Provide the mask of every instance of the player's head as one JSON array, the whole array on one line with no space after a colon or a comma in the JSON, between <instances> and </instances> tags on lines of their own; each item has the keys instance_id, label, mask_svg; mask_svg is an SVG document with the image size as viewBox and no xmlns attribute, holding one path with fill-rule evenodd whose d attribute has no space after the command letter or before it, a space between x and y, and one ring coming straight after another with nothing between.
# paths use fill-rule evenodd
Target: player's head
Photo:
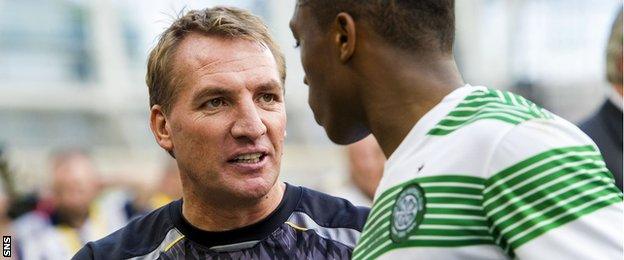
<instances>
[{"instance_id":1,"label":"player's head","mask_svg":"<svg viewBox=\"0 0 624 260\"><path fill-rule=\"evenodd\" d=\"M173 22L173 24L162 33L157 44L150 53L148 58L146 80L149 94L150 106L158 105L162 107L165 112L169 112L179 91L184 87L180 85L178 72L174 66L174 56L182 40L192 33L200 33L208 36L235 39L244 39L260 43L269 48L277 64L282 85L285 81L286 71L284 56L278 45L260 18L244 10L227 7L218 7L199 10L192 10Z\"/></svg>"},{"instance_id":2,"label":"player's head","mask_svg":"<svg viewBox=\"0 0 624 260\"><path fill-rule=\"evenodd\" d=\"M94 165L89 156L81 150L70 149L57 152L52 156L52 200L57 213L64 218L80 218L88 215L91 204L98 194L99 186L99 179Z\"/></svg>"},{"instance_id":3,"label":"player's head","mask_svg":"<svg viewBox=\"0 0 624 260\"><path fill-rule=\"evenodd\" d=\"M184 194L214 199L230 198L229 202L259 199L275 186L279 171L286 124L283 84L285 73L283 57L260 18L246 11L235 8L218 7L201 10L190 11L175 21L164 33L149 57L147 81L149 87L151 104L151 128L159 145L175 157L179 168Z\"/></svg>"},{"instance_id":4,"label":"player's head","mask_svg":"<svg viewBox=\"0 0 624 260\"><path fill-rule=\"evenodd\" d=\"M623 71L623 44L622 9L619 9L619 13L617 17L613 23L612 28L608 42L607 49L606 58L607 78L610 83L617 89L619 88L619 92L622 93Z\"/></svg>"},{"instance_id":5,"label":"player's head","mask_svg":"<svg viewBox=\"0 0 624 260\"><path fill-rule=\"evenodd\" d=\"M421 0L417 1L395 0L380 1L366 0L299 0L290 24L291 28L301 50L301 60L306 74L305 81L309 86L309 102L318 123L323 125L331 140L341 144L352 143L366 136L369 130L364 127L363 112L358 109L361 105L359 88L364 84L361 64L375 63L360 50L367 49L391 49L403 53L409 58L426 60L432 57L452 57L452 51L454 35L454 0ZM374 73L382 73L386 70L401 69L397 68L380 68Z\"/></svg>"}]
</instances>

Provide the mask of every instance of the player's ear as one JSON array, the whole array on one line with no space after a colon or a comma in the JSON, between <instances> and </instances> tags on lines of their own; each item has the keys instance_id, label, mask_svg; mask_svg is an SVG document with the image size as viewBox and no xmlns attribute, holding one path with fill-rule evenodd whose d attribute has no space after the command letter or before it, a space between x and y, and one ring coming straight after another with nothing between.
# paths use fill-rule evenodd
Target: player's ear
<instances>
[{"instance_id":1,"label":"player's ear","mask_svg":"<svg viewBox=\"0 0 624 260\"><path fill-rule=\"evenodd\" d=\"M165 113L160 105L153 105L150 111L150 128L158 144L166 151L175 158L174 153L174 147L171 134L171 126L167 119L167 117Z\"/></svg>"},{"instance_id":2,"label":"player's ear","mask_svg":"<svg viewBox=\"0 0 624 260\"><path fill-rule=\"evenodd\" d=\"M356 38L356 28L355 23L352 16L344 12L338 13L333 25L336 30L334 42L338 46L339 50L339 57L341 62L345 62L349 60L352 56L354 52L355 48Z\"/></svg>"}]
</instances>

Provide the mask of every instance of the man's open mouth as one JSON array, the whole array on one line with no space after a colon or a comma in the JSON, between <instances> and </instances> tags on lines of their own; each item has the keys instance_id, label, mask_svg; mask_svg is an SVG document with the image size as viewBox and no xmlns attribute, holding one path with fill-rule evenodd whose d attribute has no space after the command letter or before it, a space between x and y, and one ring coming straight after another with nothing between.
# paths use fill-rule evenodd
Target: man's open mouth
<instances>
[{"instance_id":1,"label":"man's open mouth","mask_svg":"<svg viewBox=\"0 0 624 260\"><path fill-rule=\"evenodd\" d=\"M258 152L257 153L253 153L243 154L239 155L232 159L228 160L229 163L237 163L252 164L257 163L261 161L266 157L266 153Z\"/></svg>"}]
</instances>

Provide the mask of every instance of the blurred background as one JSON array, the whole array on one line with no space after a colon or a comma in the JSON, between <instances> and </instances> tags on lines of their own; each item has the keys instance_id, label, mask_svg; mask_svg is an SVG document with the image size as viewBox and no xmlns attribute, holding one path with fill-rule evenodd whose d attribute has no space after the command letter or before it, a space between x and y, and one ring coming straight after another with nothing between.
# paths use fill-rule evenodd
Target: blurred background
<instances>
[{"instance_id":1,"label":"blurred background","mask_svg":"<svg viewBox=\"0 0 624 260\"><path fill-rule=\"evenodd\" d=\"M331 143L314 120L307 103L307 88L303 83L303 73L288 25L296 1L272 0L201 1L163 0L0 0L0 123L0 148L11 188L4 192L14 195L39 193L53 181L53 154L60 149L77 148L87 151L98 177L108 185L123 183L142 183L149 187L158 187L165 175L169 157L155 142L148 126L148 97L145 82L146 58L158 35L184 10L223 5L243 7L264 18L285 53L288 71L286 85L288 124L285 156L282 167L282 180L340 195L344 186L349 184L349 155L344 148ZM573 122L578 122L595 111L602 102L609 88L605 78L605 49L612 22L623 1L615 0L461 0L456 3L457 26L456 57L466 82L520 93L553 112Z\"/></svg>"}]
</instances>

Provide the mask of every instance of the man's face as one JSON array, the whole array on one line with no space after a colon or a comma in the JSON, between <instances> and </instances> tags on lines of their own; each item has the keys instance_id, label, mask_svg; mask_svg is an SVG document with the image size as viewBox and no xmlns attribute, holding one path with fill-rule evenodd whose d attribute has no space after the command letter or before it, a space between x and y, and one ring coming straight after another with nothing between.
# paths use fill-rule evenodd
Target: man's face
<instances>
[{"instance_id":1,"label":"man's face","mask_svg":"<svg viewBox=\"0 0 624 260\"><path fill-rule=\"evenodd\" d=\"M283 91L276 63L269 49L251 41L202 35L198 33L191 33L179 45L174 61L175 73L180 79L180 90L169 114L166 118L171 144L160 143L165 149L173 151L181 171L184 189L196 194L207 194L215 198L258 199L267 194L276 183L279 172L285 133L286 119Z\"/></svg>"},{"instance_id":2,"label":"man's face","mask_svg":"<svg viewBox=\"0 0 624 260\"><path fill-rule=\"evenodd\" d=\"M357 89L350 79L350 75L345 65L338 60L339 55L336 48L332 48L334 36L329 28L320 28L310 11L310 7L298 4L290 23L290 28L300 49L301 60L305 73L304 83L309 86L309 92L308 101L317 122L324 127L329 138L334 142L340 144L347 144L352 143L368 135L361 121L361 108L358 98Z\"/></svg>"},{"instance_id":3,"label":"man's face","mask_svg":"<svg viewBox=\"0 0 624 260\"><path fill-rule=\"evenodd\" d=\"M96 175L95 168L90 159L84 156L77 155L67 159L56 168L53 173L52 187L53 195L53 200L57 209L62 215L69 216L85 216L88 214L90 205L97 195L98 189L98 181Z\"/></svg>"}]
</instances>

